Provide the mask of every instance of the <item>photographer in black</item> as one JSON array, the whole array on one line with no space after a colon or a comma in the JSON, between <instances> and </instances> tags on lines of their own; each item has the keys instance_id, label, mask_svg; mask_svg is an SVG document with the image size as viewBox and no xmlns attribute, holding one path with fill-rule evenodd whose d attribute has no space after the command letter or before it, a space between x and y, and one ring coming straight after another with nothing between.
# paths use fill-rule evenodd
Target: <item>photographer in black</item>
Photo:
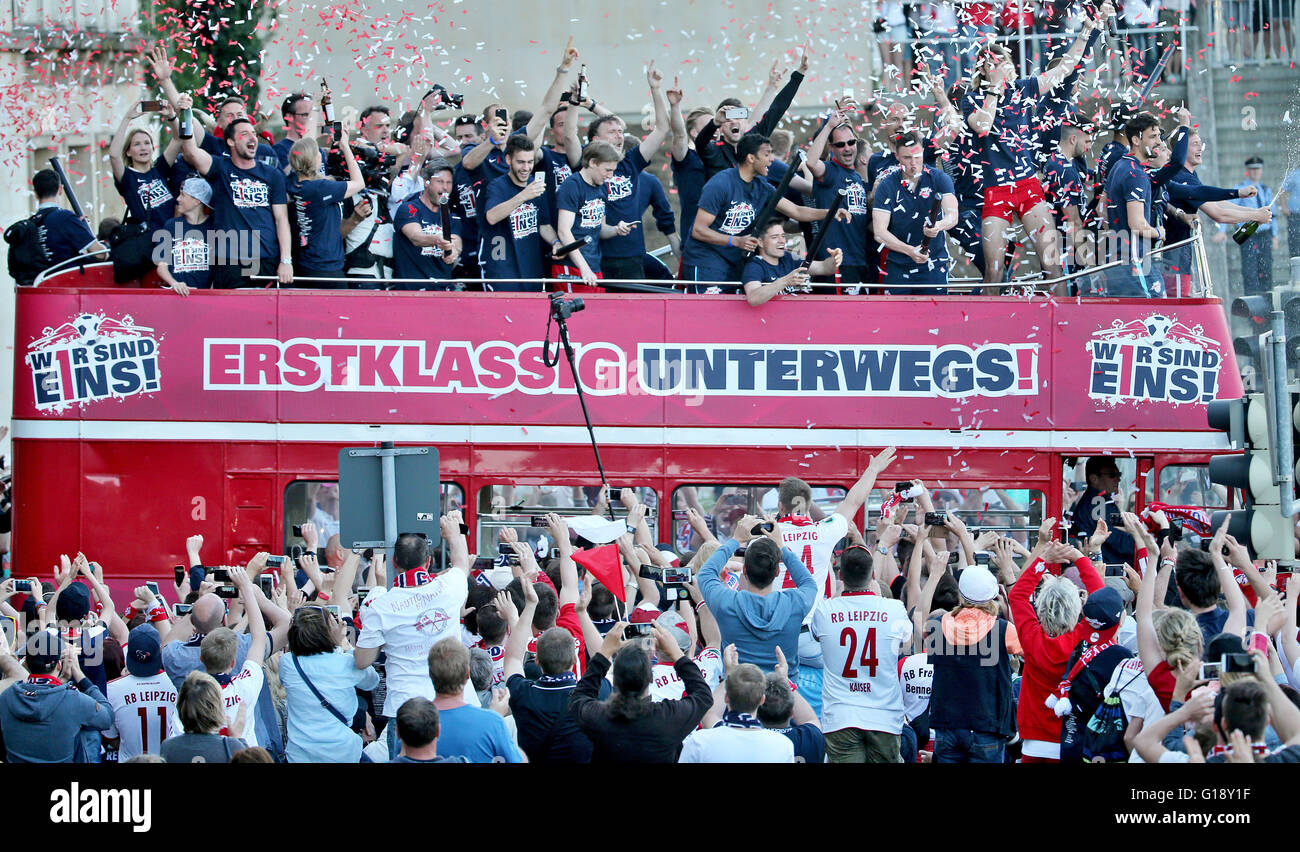
<instances>
[{"instance_id":1,"label":"photographer in black","mask_svg":"<svg viewBox=\"0 0 1300 852\"><path fill-rule=\"evenodd\" d=\"M1068 511L1072 518L1069 528L1070 537L1091 538L1100 523L1112 530L1101 548L1103 561L1109 564L1126 563L1134 566L1134 542L1132 536L1122 530L1118 522L1109 522L1108 518L1118 519L1121 509L1115 501L1121 475L1118 466L1112 458L1100 456L1088 458L1085 468L1086 487L1081 496ZM1084 554L1092 557L1096 554Z\"/></svg>"}]
</instances>

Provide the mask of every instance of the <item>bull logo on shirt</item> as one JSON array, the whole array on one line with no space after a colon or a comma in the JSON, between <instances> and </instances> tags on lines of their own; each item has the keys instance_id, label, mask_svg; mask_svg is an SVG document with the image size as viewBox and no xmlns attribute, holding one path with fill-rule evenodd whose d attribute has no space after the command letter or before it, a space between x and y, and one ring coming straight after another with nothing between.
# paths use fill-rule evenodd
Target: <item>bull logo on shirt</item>
<instances>
[{"instance_id":1,"label":"bull logo on shirt","mask_svg":"<svg viewBox=\"0 0 1300 852\"><path fill-rule=\"evenodd\" d=\"M852 215L865 215L869 213L867 194L863 185L860 181L852 180L846 180L844 184L845 194L843 207Z\"/></svg>"},{"instance_id":2,"label":"bull logo on shirt","mask_svg":"<svg viewBox=\"0 0 1300 852\"><path fill-rule=\"evenodd\" d=\"M537 232L538 226L538 209L535 204L528 202L521 205L511 212L510 219L512 234L515 239L521 239Z\"/></svg>"},{"instance_id":3,"label":"bull logo on shirt","mask_svg":"<svg viewBox=\"0 0 1300 852\"><path fill-rule=\"evenodd\" d=\"M466 217L475 217L476 213L475 198L473 186L466 184L462 184L457 187L458 195L462 210Z\"/></svg>"},{"instance_id":4,"label":"bull logo on shirt","mask_svg":"<svg viewBox=\"0 0 1300 852\"><path fill-rule=\"evenodd\" d=\"M206 271L209 267L208 245L206 239L194 237L185 237L178 240L172 240L172 272L177 274L182 273Z\"/></svg>"},{"instance_id":5,"label":"bull logo on shirt","mask_svg":"<svg viewBox=\"0 0 1300 852\"><path fill-rule=\"evenodd\" d=\"M444 253L442 247L435 245L421 247L421 256L442 257ZM424 224L421 228L421 233L433 235L443 239L443 232L441 226L437 224Z\"/></svg>"},{"instance_id":6,"label":"bull logo on shirt","mask_svg":"<svg viewBox=\"0 0 1300 852\"><path fill-rule=\"evenodd\" d=\"M173 196L163 181L159 179L154 179L138 185L137 190L140 200L147 210L163 207L173 201Z\"/></svg>"},{"instance_id":7,"label":"bull logo on shirt","mask_svg":"<svg viewBox=\"0 0 1300 852\"><path fill-rule=\"evenodd\" d=\"M612 175L606 182L606 186L608 195L610 201L618 201L632 196L634 185L632 180L628 175Z\"/></svg>"},{"instance_id":8,"label":"bull logo on shirt","mask_svg":"<svg viewBox=\"0 0 1300 852\"><path fill-rule=\"evenodd\" d=\"M553 169L554 181L557 187L563 184L572 174L572 168L566 163L561 161L557 161Z\"/></svg>"},{"instance_id":9,"label":"bull logo on shirt","mask_svg":"<svg viewBox=\"0 0 1300 852\"><path fill-rule=\"evenodd\" d=\"M246 208L269 207L269 187L264 181L243 177L232 179L229 186L232 201L236 207Z\"/></svg>"},{"instance_id":10,"label":"bull logo on shirt","mask_svg":"<svg viewBox=\"0 0 1300 852\"><path fill-rule=\"evenodd\" d=\"M739 235L749 228L756 216L755 208L749 202L734 202L727 210L719 229L723 233L731 235Z\"/></svg>"},{"instance_id":11,"label":"bull logo on shirt","mask_svg":"<svg viewBox=\"0 0 1300 852\"><path fill-rule=\"evenodd\" d=\"M1114 320L1109 328L1094 332L1086 345L1092 360L1090 397L1107 401L1112 405L1125 401L1149 400L1175 403L1208 403L1217 396L1219 371L1222 361L1219 342L1204 335L1202 326L1189 327L1172 316L1152 314L1145 318L1128 321Z\"/></svg>"},{"instance_id":12,"label":"bull logo on shirt","mask_svg":"<svg viewBox=\"0 0 1300 852\"><path fill-rule=\"evenodd\" d=\"M601 227L605 221L606 207L604 198L595 198L584 202L578 212L579 227L586 229L596 229Z\"/></svg>"}]
</instances>

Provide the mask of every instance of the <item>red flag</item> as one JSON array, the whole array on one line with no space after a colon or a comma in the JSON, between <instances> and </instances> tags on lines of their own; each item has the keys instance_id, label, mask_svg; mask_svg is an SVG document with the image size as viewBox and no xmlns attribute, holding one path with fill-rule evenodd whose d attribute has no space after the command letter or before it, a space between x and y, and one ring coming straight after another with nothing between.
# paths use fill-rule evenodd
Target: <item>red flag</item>
<instances>
[{"instance_id":1,"label":"red flag","mask_svg":"<svg viewBox=\"0 0 1300 852\"><path fill-rule=\"evenodd\" d=\"M621 562L617 545L612 543L586 550L581 550L573 552L573 560L584 568L620 601L626 603L625 591L623 582Z\"/></svg>"}]
</instances>

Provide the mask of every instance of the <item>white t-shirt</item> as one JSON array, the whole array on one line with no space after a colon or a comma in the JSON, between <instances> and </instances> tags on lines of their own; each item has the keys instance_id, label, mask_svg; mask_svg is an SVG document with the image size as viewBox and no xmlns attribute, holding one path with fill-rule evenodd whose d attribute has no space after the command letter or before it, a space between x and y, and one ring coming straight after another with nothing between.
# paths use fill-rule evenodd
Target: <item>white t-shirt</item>
<instances>
[{"instance_id":1,"label":"white t-shirt","mask_svg":"<svg viewBox=\"0 0 1300 852\"><path fill-rule=\"evenodd\" d=\"M817 597L813 605L830 595L830 578L834 547L847 533L847 519L837 513L833 513L816 523L806 518L800 518L801 523L782 522L778 526L783 545L791 549L809 570L817 586ZM776 582L776 588L794 588L795 584L781 564ZM808 623L812 612L811 608L803 623Z\"/></svg>"},{"instance_id":2,"label":"white t-shirt","mask_svg":"<svg viewBox=\"0 0 1300 852\"><path fill-rule=\"evenodd\" d=\"M262 666L258 663L251 660L246 660L244 667L232 677L230 683L222 687L222 691L229 728L232 736L241 737L251 747L258 747L255 729L255 709L265 678ZM248 704L245 716L246 727L242 733L236 730L235 726L240 704Z\"/></svg>"},{"instance_id":3,"label":"white t-shirt","mask_svg":"<svg viewBox=\"0 0 1300 852\"><path fill-rule=\"evenodd\" d=\"M903 692L904 714L907 721L915 720L927 711L930 702L934 670L933 664L929 662L927 653L910 654L900 661L900 680Z\"/></svg>"},{"instance_id":4,"label":"white t-shirt","mask_svg":"<svg viewBox=\"0 0 1300 852\"><path fill-rule=\"evenodd\" d=\"M435 691L428 672L428 652L433 645L446 638L461 638L460 614L468 595L467 573L459 568L450 568L433 578L430 583L410 588L393 588L377 596L373 590L361 608L360 615L363 627L356 643L357 648L385 648L387 694L383 714L391 719L405 701L413 697L435 698Z\"/></svg>"},{"instance_id":5,"label":"white t-shirt","mask_svg":"<svg viewBox=\"0 0 1300 852\"><path fill-rule=\"evenodd\" d=\"M1134 657L1126 660L1116 667L1103 692L1103 697L1118 696L1126 716L1130 722L1136 718L1143 718L1145 727L1163 718L1165 712L1147 679L1140 658ZM1129 756L1129 763L1144 763L1142 759L1135 748Z\"/></svg>"},{"instance_id":6,"label":"white t-shirt","mask_svg":"<svg viewBox=\"0 0 1300 852\"><path fill-rule=\"evenodd\" d=\"M162 671L155 675L143 678L128 674L108 682L106 697L112 707L114 718L113 726L104 735L109 738L120 738L118 753L119 763L144 753L159 754L162 741L180 729L178 716L176 712L177 690L168 676Z\"/></svg>"},{"instance_id":7,"label":"white t-shirt","mask_svg":"<svg viewBox=\"0 0 1300 852\"><path fill-rule=\"evenodd\" d=\"M672 664L657 661L653 666L652 673L653 678L650 688L650 699L655 702L680 699L685 696L685 686ZM700 669L710 689L715 689L722 681L725 675L724 665L720 653L712 648L706 648L692 659Z\"/></svg>"},{"instance_id":8,"label":"white t-shirt","mask_svg":"<svg viewBox=\"0 0 1300 852\"><path fill-rule=\"evenodd\" d=\"M793 741L781 733L759 728L735 728L720 726L714 728L695 731L684 740L679 762L684 763L794 763Z\"/></svg>"},{"instance_id":9,"label":"white t-shirt","mask_svg":"<svg viewBox=\"0 0 1300 852\"><path fill-rule=\"evenodd\" d=\"M854 728L900 734L904 719L904 700L899 678L898 656L902 644L912 632L913 626L902 603L867 592L847 592L820 602L812 615L811 634L821 645L824 664L822 692L822 727L825 732Z\"/></svg>"}]
</instances>

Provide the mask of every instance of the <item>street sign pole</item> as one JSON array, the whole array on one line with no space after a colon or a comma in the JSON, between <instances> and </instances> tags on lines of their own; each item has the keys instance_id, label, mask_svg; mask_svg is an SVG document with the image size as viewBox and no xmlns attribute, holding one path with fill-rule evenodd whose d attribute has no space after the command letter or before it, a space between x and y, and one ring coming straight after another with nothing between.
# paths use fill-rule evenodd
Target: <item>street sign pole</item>
<instances>
[{"instance_id":1,"label":"street sign pole","mask_svg":"<svg viewBox=\"0 0 1300 852\"><path fill-rule=\"evenodd\" d=\"M432 548L439 543L440 482L437 447L409 447L395 448L392 442L383 442L377 447L344 448L339 451L340 513L340 537L342 546L356 550L368 548L387 554L390 563L396 540L401 533L417 533L425 536ZM386 583L391 588L396 571L389 569Z\"/></svg>"},{"instance_id":2,"label":"street sign pole","mask_svg":"<svg viewBox=\"0 0 1300 852\"><path fill-rule=\"evenodd\" d=\"M391 589L396 572L393 566L393 551L397 536L397 512L395 451L392 441L381 442L380 453L383 506L384 536L386 544L384 549L388 568L386 575L387 586Z\"/></svg>"}]
</instances>

